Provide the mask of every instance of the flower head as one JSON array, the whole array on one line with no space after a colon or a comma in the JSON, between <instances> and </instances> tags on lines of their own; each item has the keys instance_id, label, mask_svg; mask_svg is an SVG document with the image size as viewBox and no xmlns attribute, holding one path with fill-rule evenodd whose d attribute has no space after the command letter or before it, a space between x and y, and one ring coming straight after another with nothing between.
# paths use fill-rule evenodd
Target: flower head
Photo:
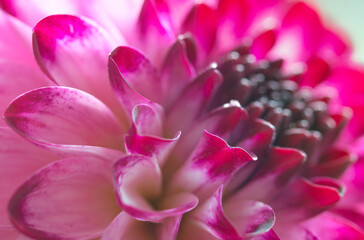
<instances>
[{"instance_id":1,"label":"flower head","mask_svg":"<svg viewBox=\"0 0 364 240\"><path fill-rule=\"evenodd\" d=\"M1 206L0 233L8 239L20 237L38 239L156 239L160 240L205 239L364 239L360 181L361 157L363 92L361 79L364 75L362 67L350 61L351 47L332 27L322 21L315 9L300 1L249 1L225 0L200 2L159 0L129 1L68 1L39 5L35 0L24 3L14 0L1 2L0 28L7 36L0 37L2 58L0 82L5 90L0 101L4 116L0 133L3 144L0 148ZM34 27L32 37L29 26Z\"/></svg>"}]
</instances>

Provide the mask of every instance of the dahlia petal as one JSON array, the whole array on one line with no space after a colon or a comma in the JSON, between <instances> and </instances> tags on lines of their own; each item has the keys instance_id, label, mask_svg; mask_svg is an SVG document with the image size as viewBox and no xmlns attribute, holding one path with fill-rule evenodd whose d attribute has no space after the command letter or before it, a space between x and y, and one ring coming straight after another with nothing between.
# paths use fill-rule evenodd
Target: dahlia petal
<instances>
[{"instance_id":1,"label":"dahlia petal","mask_svg":"<svg viewBox=\"0 0 364 240\"><path fill-rule=\"evenodd\" d=\"M176 238L179 232L180 223L181 223L182 216L174 216L176 217L171 217L164 220L160 225L157 231L157 239L160 240L176 240Z\"/></svg>"},{"instance_id":2,"label":"dahlia petal","mask_svg":"<svg viewBox=\"0 0 364 240\"><path fill-rule=\"evenodd\" d=\"M162 1L144 0L144 3L140 12L139 18L137 23L137 27L139 38L139 43L140 47L144 50L149 58L158 66L159 66L161 62L160 59L163 59L168 47L172 44L173 40L175 37L173 32L171 20L169 16L168 10L168 6Z\"/></svg>"},{"instance_id":3,"label":"dahlia petal","mask_svg":"<svg viewBox=\"0 0 364 240\"><path fill-rule=\"evenodd\" d=\"M161 71L162 85L164 92L164 104L168 110L171 106L171 105L177 98L181 93L184 88L191 82L195 75L195 70L193 66L189 60L189 57L186 46L186 41L183 39L178 39L171 47L168 52L165 58L163 66Z\"/></svg>"},{"instance_id":4,"label":"dahlia petal","mask_svg":"<svg viewBox=\"0 0 364 240\"><path fill-rule=\"evenodd\" d=\"M101 146L119 149L121 148L122 140L121 136L122 132L120 125L109 108L93 96L81 91L75 89L63 87L48 87L34 90L24 94L13 101L5 113L5 119L9 125L26 138L33 139L39 142L59 144L78 145L88 145Z\"/></svg>"},{"instance_id":5,"label":"dahlia petal","mask_svg":"<svg viewBox=\"0 0 364 240\"><path fill-rule=\"evenodd\" d=\"M302 225L310 230L318 239L327 240L353 239L364 240L364 234L363 230L356 225L349 221L341 217L331 213L327 212L318 216L303 223Z\"/></svg>"},{"instance_id":6,"label":"dahlia petal","mask_svg":"<svg viewBox=\"0 0 364 240\"><path fill-rule=\"evenodd\" d=\"M1 59L0 68L0 89L2 89L0 96L0 112L4 112L8 104L17 96L29 90L40 87L53 84L49 80L45 78L43 74L38 67L33 55L31 44L31 39L29 36L32 30L16 19L6 14L0 9L0 31L2 34L0 45L0 61ZM5 123L2 118L0 121L0 125L4 127Z\"/></svg>"},{"instance_id":7,"label":"dahlia petal","mask_svg":"<svg viewBox=\"0 0 364 240\"><path fill-rule=\"evenodd\" d=\"M222 187L220 187L215 194L211 197L201 206L194 212L193 217L207 227L212 234L221 239L244 239L247 237L261 234L269 231L272 227L275 220L275 216L273 210L268 206L260 202L252 201L247 201L243 202L239 201L230 201L228 200L226 204L222 205Z\"/></svg>"},{"instance_id":8,"label":"dahlia petal","mask_svg":"<svg viewBox=\"0 0 364 240\"><path fill-rule=\"evenodd\" d=\"M210 99L216 91L222 81L222 76L216 69L210 69L200 75L190 84L184 89L181 95L173 106L173 107L167 114L167 118L166 127L168 134L174 135L178 130L183 131L187 129L199 116L204 110L209 102Z\"/></svg>"},{"instance_id":9,"label":"dahlia petal","mask_svg":"<svg viewBox=\"0 0 364 240\"><path fill-rule=\"evenodd\" d=\"M18 135L9 128L1 127L0 130L0 185L0 227L11 227L6 210L10 198L20 184L34 172L44 166L58 158L55 154L35 146ZM2 239L8 239L7 237Z\"/></svg>"},{"instance_id":10,"label":"dahlia petal","mask_svg":"<svg viewBox=\"0 0 364 240\"><path fill-rule=\"evenodd\" d=\"M352 47L350 42L343 31L338 30L337 32L333 31L333 29L330 25L330 29L325 29L321 42L320 47L322 53L330 54L333 53L338 56L343 56L348 55L352 52Z\"/></svg>"},{"instance_id":11,"label":"dahlia petal","mask_svg":"<svg viewBox=\"0 0 364 240\"><path fill-rule=\"evenodd\" d=\"M340 149L331 149L326 152L323 155L319 161L317 165L315 165L309 169L308 173L311 177L320 176L325 176L335 178L339 178L350 165L354 163L357 159L355 155L350 153L350 152Z\"/></svg>"},{"instance_id":12,"label":"dahlia petal","mask_svg":"<svg viewBox=\"0 0 364 240\"><path fill-rule=\"evenodd\" d=\"M247 162L254 160L247 152L240 148L229 147L225 141L219 137L211 134L206 131L205 132L199 143L189 158L173 177L171 185L172 188L180 189L184 189L194 193L198 196L200 200L208 197L215 192L220 185L226 183L237 170Z\"/></svg>"},{"instance_id":13,"label":"dahlia petal","mask_svg":"<svg viewBox=\"0 0 364 240\"><path fill-rule=\"evenodd\" d=\"M85 239L100 236L102 231L104 230L120 210L115 202L112 184L112 180L109 173L111 166L110 162L96 158L85 157L63 159L51 164L37 172L19 188L10 201L8 209L13 223L19 230L28 236L38 239Z\"/></svg>"},{"instance_id":14,"label":"dahlia petal","mask_svg":"<svg viewBox=\"0 0 364 240\"><path fill-rule=\"evenodd\" d=\"M107 72L107 60L105 57L116 45L103 29L87 19L69 15L54 15L45 18L36 25L34 29L33 38L34 52L39 65L47 76L55 82L61 85L77 88L87 92L95 96L103 101L115 111L119 111L117 102L112 93L109 83Z\"/></svg>"},{"instance_id":15,"label":"dahlia petal","mask_svg":"<svg viewBox=\"0 0 364 240\"><path fill-rule=\"evenodd\" d=\"M302 86L307 86L314 87L324 81L329 75L331 69L329 63L320 57L314 56L307 60L306 63L307 67L307 71L303 74L301 80L300 78L299 84Z\"/></svg>"},{"instance_id":16,"label":"dahlia petal","mask_svg":"<svg viewBox=\"0 0 364 240\"><path fill-rule=\"evenodd\" d=\"M153 199L159 196L161 192L162 182L161 172L156 159L147 156L132 154L134 155L127 155L116 162L113 169L116 186L116 191L119 202L124 211L135 218L141 220L154 222L156 223L161 222L168 217L178 216L193 209L197 204L198 200L194 195L187 193L176 194L166 198L163 202L159 202L158 208L163 210L155 210L148 201L147 199Z\"/></svg>"},{"instance_id":17,"label":"dahlia petal","mask_svg":"<svg viewBox=\"0 0 364 240\"><path fill-rule=\"evenodd\" d=\"M252 54L258 59L263 59L270 50L271 50L274 45L276 41L276 34L275 30L274 30L270 29L272 30L268 30L262 33L255 38L250 49L251 54Z\"/></svg>"},{"instance_id":18,"label":"dahlia petal","mask_svg":"<svg viewBox=\"0 0 364 240\"><path fill-rule=\"evenodd\" d=\"M110 81L113 91L117 98L119 102L123 107L128 114L128 118L132 118L132 112L135 106L142 104L150 107L154 113L162 113L161 107L157 104L144 97L134 90L128 83L121 74L119 70L118 63L114 59L114 58L118 59L118 51L116 48L116 52L112 52L109 56L108 68Z\"/></svg>"},{"instance_id":19,"label":"dahlia petal","mask_svg":"<svg viewBox=\"0 0 364 240\"><path fill-rule=\"evenodd\" d=\"M229 138L236 126L242 121L247 120L247 112L236 103L233 102L216 109L209 113L201 119L197 120L196 124L195 124L181 135L181 139L179 140L175 149L172 154L182 162L182 159L186 159L193 150L203 134L204 129L205 130L211 133L219 136L225 139Z\"/></svg>"},{"instance_id":20,"label":"dahlia petal","mask_svg":"<svg viewBox=\"0 0 364 240\"><path fill-rule=\"evenodd\" d=\"M181 27L182 32L191 32L196 39L199 47L205 55L210 52L213 47L215 42L217 29L216 26L218 21L217 16L216 10L207 5L203 3L196 3L187 15Z\"/></svg>"},{"instance_id":21,"label":"dahlia petal","mask_svg":"<svg viewBox=\"0 0 364 240\"><path fill-rule=\"evenodd\" d=\"M304 153L298 150L294 149L274 147L267 153L267 158L258 169L252 177L250 177L249 182L245 184L244 180L247 178L248 174L243 171L239 171L229 183L227 187L227 192L232 192L230 198L235 201L243 201L252 197L253 199L265 202L269 202L272 196L276 194L277 189L281 189L289 183L292 177L296 175L304 163L306 157ZM260 189L266 189L263 191Z\"/></svg>"},{"instance_id":22,"label":"dahlia petal","mask_svg":"<svg viewBox=\"0 0 364 240\"><path fill-rule=\"evenodd\" d=\"M251 240L280 240L280 239L277 235L273 230L272 228L271 230L263 234L255 236L252 237Z\"/></svg>"},{"instance_id":23,"label":"dahlia petal","mask_svg":"<svg viewBox=\"0 0 364 240\"><path fill-rule=\"evenodd\" d=\"M139 154L151 157L154 156L158 159L159 165L163 165L168 155L171 151L177 142L180 136L179 132L176 137L172 139L168 139L159 137L140 135L137 132L134 126L132 126L125 136L125 145L127 153L134 154Z\"/></svg>"},{"instance_id":24,"label":"dahlia petal","mask_svg":"<svg viewBox=\"0 0 364 240\"><path fill-rule=\"evenodd\" d=\"M146 226L145 222L139 221L125 212L121 212L111 223L104 232L101 240L121 240L125 239L132 240L154 240L153 234L149 230L148 226Z\"/></svg>"},{"instance_id":25,"label":"dahlia petal","mask_svg":"<svg viewBox=\"0 0 364 240\"><path fill-rule=\"evenodd\" d=\"M132 121L135 128L139 134L145 135L149 135L162 136L164 117L164 113L155 111L160 109L154 109L148 105L144 104L139 104L133 108L132 115Z\"/></svg>"},{"instance_id":26,"label":"dahlia petal","mask_svg":"<svg viewBox=\"0 0 364 240\"><path fill-rule=\"evenodd\" d=\"M293 222L304 220L314 216L334 206L341 198L343 194L343 187L336 181L334 179L322 177L318 177L310 180L300 178L294 181L270 201L270 205L274 208L277 215L277 220L284 223Z\"/></svg>"},{"instance_id":27,"label":"dahlia petal","mask_svg":"<svg viewBox=\"0 0 364 240\"><path fill-rule=\"evenodd\" d=\"M149 99L155 102L161 102L161 91L158 73L155 67L143 54L132 48L123 46L117 48L112 52L110 56L116 64L121 74L127 83L137 92Z\"/></svg>"},{"instance_id":28,"label":"dahlia petal","mask_svg":"<svg viewBox=\"0 0 364 240\"><path fill-rule=\"evenodd\" d=\"M20 233L15 229L6 229L8 228L4 229L0 228L0 237L1 239L14 240L18 240L20 236Z\"/></svg>"}]
</instances>

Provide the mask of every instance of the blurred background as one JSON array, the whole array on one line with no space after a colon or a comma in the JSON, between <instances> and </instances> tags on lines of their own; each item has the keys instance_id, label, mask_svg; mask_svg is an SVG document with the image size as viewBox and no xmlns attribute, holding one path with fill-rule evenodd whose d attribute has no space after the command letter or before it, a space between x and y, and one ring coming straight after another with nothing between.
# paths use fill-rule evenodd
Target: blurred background
<instances>
[{"instance_id":1,"label":"blurred background","mask_svg":"<svg viewBox=\"0 0 364 240\"><path fill-rule=\"evenodd\" d=\"M320 11L324 15L331 21L333 21L345 31L351 38L354 48L354 60L359 62L364 63L364 0L306 0L319 7Z\"/></svg>"}]
</instances>

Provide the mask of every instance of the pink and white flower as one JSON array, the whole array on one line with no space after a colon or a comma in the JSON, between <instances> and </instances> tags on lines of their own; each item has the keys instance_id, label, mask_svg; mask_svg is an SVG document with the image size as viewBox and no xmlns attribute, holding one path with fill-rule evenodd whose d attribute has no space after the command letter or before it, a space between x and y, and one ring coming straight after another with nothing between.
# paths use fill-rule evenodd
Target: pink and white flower
<instances>
[{"instance_id":1,"label":"pink and white flower","mask_svg":"<svg viewBox=\"0 0 364 240\"><path fill-rule=\"evenodd\" d=\"M0 30L4 33L0 40L0 82L1 86L0 107L5 119L1 121L0 170L0 238L5 239L151 239L156 240L209 239L364 239L363 179L360 175L363 164L363 86L364 69L350 60L352 47L339 31L322 20L315 9L303 2L280 0L216 0L199 2L162 0L128 1L39 1L2 0L0 4Z\"/></svg>"}]
</instances>

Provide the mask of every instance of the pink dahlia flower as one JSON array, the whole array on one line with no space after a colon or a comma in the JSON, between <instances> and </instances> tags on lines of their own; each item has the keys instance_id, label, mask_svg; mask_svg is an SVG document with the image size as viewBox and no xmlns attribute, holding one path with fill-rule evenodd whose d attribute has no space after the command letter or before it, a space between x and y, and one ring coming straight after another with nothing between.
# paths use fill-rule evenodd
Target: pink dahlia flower
<instances>
[{"instance_id":1,"label":"pink dahlia flower","mask_svg":"<svg viewBox=\"0 0 364 240\"><path fill-rule=\"evenodd\" d=\"M163 240L314 239L334 240L343 239L364 239L363 165L364 69L351 61L351 46L339 31L319 17L317 11L303 2L279 0L246 0L174 1L170 0L120 1L72 1L2 0L0 16L0 82L1 86L0 107L5 116L0 123L0 239L42 239Z\"/></svg>"}]
</instances>

